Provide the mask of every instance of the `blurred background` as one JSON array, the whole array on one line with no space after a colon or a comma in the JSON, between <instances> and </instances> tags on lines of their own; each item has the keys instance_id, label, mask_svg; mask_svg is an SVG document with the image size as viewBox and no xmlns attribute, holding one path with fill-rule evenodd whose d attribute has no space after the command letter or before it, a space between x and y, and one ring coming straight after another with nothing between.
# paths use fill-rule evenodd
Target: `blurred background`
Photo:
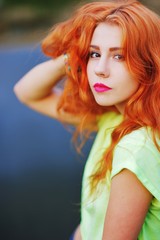
<instances>
[{"instance_id":1,"label":"blurred background","mask_svg":"<svg viewBox=\"0 0 160 240\"><path fill-rule=\"evenodd\" d=\"M81 5L87 1L60 0L56 1L52 0L0 0L0 194L0 240L67 240L74 229L78 224L80 220L80 202L81 180L85 162L93 139L89 140L83 151L83 156L77 156L76 152L71 142L71 132L67 130L57 121L41 115L29 109L20 103L13 94L13 86L27 71L37 64L47 59L41 51L40 44L53 24L68 18L77 5ZM142 2L159 14L160 12L160 0L143 0Z\"/></svg>"}]
</instances>

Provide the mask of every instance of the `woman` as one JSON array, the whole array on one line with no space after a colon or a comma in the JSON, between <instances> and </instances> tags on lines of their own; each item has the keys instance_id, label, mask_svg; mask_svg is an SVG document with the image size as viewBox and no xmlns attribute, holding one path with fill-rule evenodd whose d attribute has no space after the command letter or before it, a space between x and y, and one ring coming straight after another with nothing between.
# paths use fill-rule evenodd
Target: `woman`
<instances>
[{"instance_id":1,"label":"woman","mask_svg":"<svg viewBox=\"0 0 160 240\"><path fill-rule=\"evenodd\" d=\"M88 137L89 133L96 130L97 135L85 167L82 186L81 221L74 234L73 239L94 240L119 240L123 239L132 240L158 240L160 228L160 97L160 50L159 46L160 38L160 20L157 15L137 1L127 0L122 1L89 3L80 8L71 19L56 26L42 43L43 52L53 59L39 65L34 68L21 79L15 86L14 90L17 96L22 102L35 110L65 123L74 125L76 129L75 138L80 134L84 133L84 137ZM56 84L66 76L64 89L57 91Z\"/></svg>"}]
</instances>

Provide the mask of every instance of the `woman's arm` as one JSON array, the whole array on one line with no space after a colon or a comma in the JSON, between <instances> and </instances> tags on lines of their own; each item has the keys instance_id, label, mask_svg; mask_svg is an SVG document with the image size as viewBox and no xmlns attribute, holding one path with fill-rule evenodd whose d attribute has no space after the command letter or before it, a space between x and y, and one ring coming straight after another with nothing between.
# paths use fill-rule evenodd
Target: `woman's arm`
<instances>
[{"instance_id":1,"label":"woman's arm","mask_svg":"<svg viewBox=\"0 0 160 240\"><path fill-rule=\"evenodd\" d=\"M152 195L142 184L138 179L131 171L125 169L113 177L111 185L111 192L108 207L106 214L104 226L103 236L102 240L125 240L123 239L132 240L137 240L137 238L141 229L146 215L152 199Z\"/></svg>"},{"instance_id":2,"label":"woman's arm","mask_svg":"<svg viewBox=\"0 0 160 240\"><path fill-rule=\"evenodd\" d=\"M74 238L74 240L82 240L80 229L80 225L79 224L75 231Z\"/></svg>"},{"instance_id":3,"label":"woman's arm","mask_svg":"<svg viewBox=\"0 0 160 240\"><path fill-rule=\"evenodd\" d=\"M62 80L66 73L65 68L64 60L63 56L59 56L57 59L51 60L45 62L38 65L28 72L14 87L14 91L19 100L26 105L35 110L41 113L56 119L61 120L67 123L72 124L76 124L80 121L77 117L62 111L58 112L57 109L57 105L61 96L61 92L56 90L55 85L61 80Z\"/></svg>"}]
</instances>

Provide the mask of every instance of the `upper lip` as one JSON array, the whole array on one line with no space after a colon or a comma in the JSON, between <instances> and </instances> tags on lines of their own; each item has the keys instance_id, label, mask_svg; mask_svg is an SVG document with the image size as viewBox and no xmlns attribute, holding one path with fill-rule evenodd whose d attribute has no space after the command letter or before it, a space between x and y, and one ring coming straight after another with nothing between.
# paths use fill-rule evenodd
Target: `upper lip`
<instances>
[{"instance_id":1,"label":"upper lip","mask_svg":"<svg viewBox=\"0 0 160 240\"><path fill-rule=\"evenodd\" d=\"M95 87L99 87L102 88L100 87L108 89L113 89L108 86L102 83L96 83L92 86L95 88Z\"/></svg>"}]
</instances>

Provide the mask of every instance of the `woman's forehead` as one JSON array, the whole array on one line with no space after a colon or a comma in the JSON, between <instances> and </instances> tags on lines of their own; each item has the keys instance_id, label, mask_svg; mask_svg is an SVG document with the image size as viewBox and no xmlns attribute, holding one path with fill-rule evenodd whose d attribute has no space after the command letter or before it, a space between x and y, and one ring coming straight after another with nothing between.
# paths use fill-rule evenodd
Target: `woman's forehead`
<instances>
[{"instance_id":1,"label":"woman's forehead","mask_svg":"<svg viewBox=\"0 0 160 240\"><path fill-rule=\"evenodd\" d=\"M120 27L116 25L110 24L107 23L107 22L103 22L98 24L93 33L91 41L91 45L97 46L106 45L110 46L112 48L120 48L122 45L122 31Z\"/></svg>"}]
</instances>

